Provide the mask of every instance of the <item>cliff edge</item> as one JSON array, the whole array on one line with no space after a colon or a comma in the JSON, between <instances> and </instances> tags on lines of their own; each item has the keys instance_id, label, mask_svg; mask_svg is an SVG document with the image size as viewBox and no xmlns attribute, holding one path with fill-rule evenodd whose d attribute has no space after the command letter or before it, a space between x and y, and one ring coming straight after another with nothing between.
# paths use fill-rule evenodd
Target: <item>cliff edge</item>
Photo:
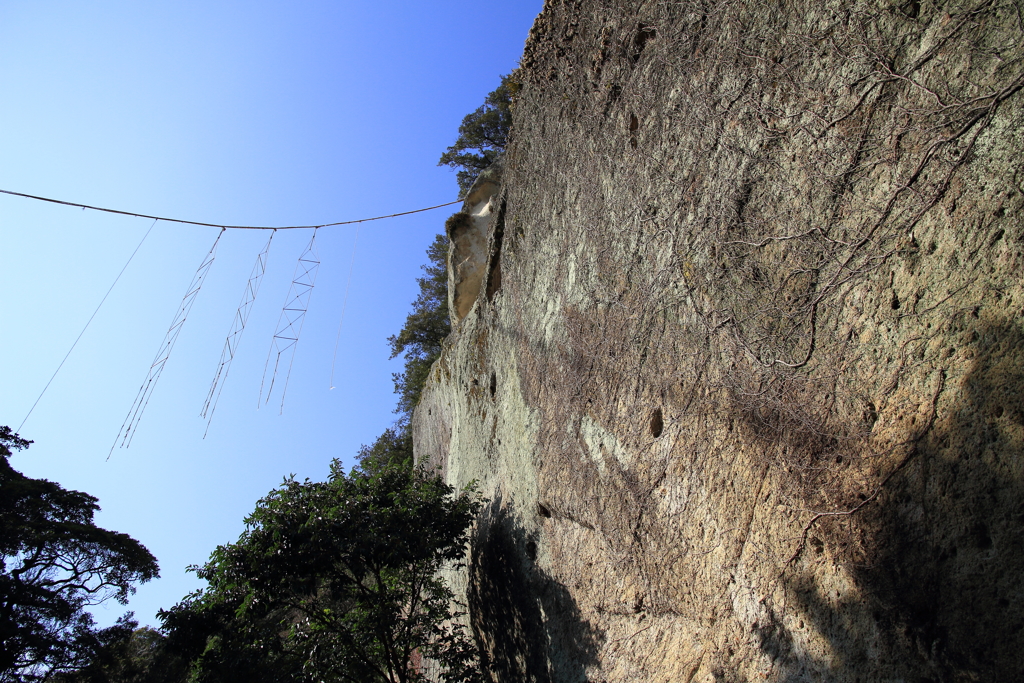
<instances>
[{"instance_id":1,"label":"cliff edge","mask_svg":"<svg viewBox=\"0 0 1024 683\"><path fill-rule=\"evenodd\" d=\"M482 177L449 225L453 333L433 370L413 420L416 460L440 467L454 486L476 480L489 501L475 529L469 566L454 577L494 681L1006 681L1024 679L1024 219L1024 18L1020 2L623 2L550 0L531 31L520 69L513 132L502 165Z\"/></svg>"}]
</instances>

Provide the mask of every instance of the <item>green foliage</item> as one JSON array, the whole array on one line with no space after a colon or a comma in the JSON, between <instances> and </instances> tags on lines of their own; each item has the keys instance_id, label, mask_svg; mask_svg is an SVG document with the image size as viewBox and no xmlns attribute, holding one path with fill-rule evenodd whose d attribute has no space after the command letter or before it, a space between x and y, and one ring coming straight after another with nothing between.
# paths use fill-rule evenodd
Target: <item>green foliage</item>
<instances>
[{"instance_id":1,"label":"green foliage","mask_svg":"<svg viewBox=\"0 0 1024 683\"><path fill-rule=\"evenodd\" d=\"M518 85L510 75L501 77L501 84L485 98L484 104L464 118L459 128L459 136L456 141L441 157L438 165L447 165L459 170L457 176L461 197L466 194L479 174L490 165L505 148L512 123L512 99L518 89Z\"/></svg>"},{"instance_id":2,"label":"green foliage","mask_svg":"<svg viewBox=\"0 0 1024 683\"><path fill-rule=\"evenodd\" d=\"M283 635L288 629L281 624L287 622L286 609L261 604L262 610L245 610L245 592L242 586L214 580L206 590L196 591L167 611L161 610L158 614L167 637L166 649L186 662L186 674L183 680L193 683L272 683L278 681L305 680L296 674L301 671L302 663L298 654L286 651ZM206 568L189 567L204 577Z\"/></svg>"},{"instance_id":3,"label":"green foliage","mask_svg":"<svg viewBox=\"0 0 1024 683\"><path fill-rule=\"evenodd\" d=\"M140 627L129 615L122 617L115 626L100 632L101 646L94 652L88 665L72 673L58 674L54 679L55 683L182 683L185 675L184 663L166 648L166 638L160 632L148 627Z\"/></svg>"},{"instance_id":4,"label":"green foliage","mask_svg":"<svg viewBox=\"0 0 1024 683\"><path fill-rule=\"evenodd\" d=\"M394 428L389 428L376 440L372 446L362 446L357 457L359 462L358 469L366 474L370 474L392 466L413 469L413 449L411 429L406 426L399 426Z\"/></svg>"},{"instance_id":5,"label":"green foliage","mask_svg":"<svg viewBox=\"0 0 1024 683\"><path fill-rule=\"evenodd\" d=\"M399 430L405 428L418 401L433 362L440 356L443 342L451 330L448 306L447 277L447 265L448 239L445 234L439 234L427 250L428 262L423 268L425 276L417 279L420 290L419 296L413 303L413 310L407 317L405 324L399 334L388 338L393 358L404 353L405 365L403 372L394 374L395 392L400 396L396 412L400 415Z\"/></svg>"},{"instance_id":6,"label":"green foliage","mask_svg":"<svg viewBox=\"0 0 1024 683\"><path fill-rule=\"evenodd\" d=\"M479 676L475 646L460 626L453 624L452 594L438 574L441 568L462 562L469 525L482 505L470 491L457 493L440 479L403 465L387 465L344 473L336 460L328 482L287 480L258 503L237 543L219 547L205 566L192 569L210 585L161 615L170 643L192 661L189 681L298 681L409 682L425 680L414 665L418 653L441 662L447 681L477 681Z\"/></svg>"},{"instance_id":7,"label":"green foliage","mask_svg":"<svg viewBox=\"0 0 1024 683\"><path fill-rule=\"evenodd\" d=\"M135 584L158 576L157 562L145 547L127 535L102 529L94 525L93 516L99 508L95 497L79 491L69 491L51 481L29 478L12 468L8 460L14 450L22 450L31 444L5 426L0 427L0 682L41 681L61 672L78 670L121 631L96 629L85 608L113 598L124 605Z\"/></svg>"}]
</instances>

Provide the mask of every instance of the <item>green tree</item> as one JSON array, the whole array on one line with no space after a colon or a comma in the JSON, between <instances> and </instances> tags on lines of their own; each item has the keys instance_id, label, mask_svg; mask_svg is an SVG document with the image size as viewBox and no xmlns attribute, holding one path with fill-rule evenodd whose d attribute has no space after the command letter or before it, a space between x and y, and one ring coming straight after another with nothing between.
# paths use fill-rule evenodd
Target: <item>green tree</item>
<instances>
[{"instance_id":1,"label":"green tree","mask_svg":"<svg viewBox=\"0 0 1024 683\"><path fill-rule=\"evenodd\" d=\"M185 662L186 674L184 679L190 683L275 683L285 681L301 681L302 662L298 654L286 648L288 617L285 609L271 604L259 604L250 609L246 604L245 585L231 585L211 575L207 589L194 592L169 610L159 612L168 651ZM206 577L206 566L189 568Z\"/></svg>"},{"instance_id":2,"label":"green tree","mask_svg":"<svg viewBox=\"0 0 1024 683\"><path fill-rule=\"evenodd\" d=\"M335 681L403 683L424 680L415 659L422 654L439 662L448 681L476 681L479 677L476 647L454 619L451 592L437 573L444 567L460 563L464 557L468 526L481 506L471 491L456 492L439 478L405 466L392 465L345 474L336 460L326 483L289 479L259 502L238 542L219 547L204 566L194 569L209 585L161 615L170 643L192 660L191 681Z\"/></svg>"},{"instance_id":3,"label":"green tree","mask_svg":"<svg viewBox=\"0 0 1024 683\"><path fill-rule=\"evenodd\" d=\"M88 664L81 669L73 672L59 674L54 677L54 683L183 683L185 675L184 663L167 649L165 636L158 631L148 627L140 627L128 614L114 626L99 633L100 646L93 654Z\"/></svg>"},{"instance_id":4,"label":"green tree","mask_svg":"<svg viewBox=\"0 0 1024 683\"><path fill-rule=\"evenodd\" d=\"M112 598L124 605L136 584L158 576L157 562L147 549L129 536L97 527L92 519L99 508L95 497L79 491L70 491L51 481L29 478L11 467L9 460L14 451L27 448L30 443L5 426L0 427L0 682L42 681L58 673L83 668L106 642L117 635L117 629L97 630L86 608Z\"/></svg>"},{"instance_id":5,"label":"green tree","mask_svg":"<svg viewBox=\"0 0 1024 683\"><path fill-rule=\"evenodd\" d=\"M484 104L464 118L459 128L459 136L456 141L441 157L438 165L446 165L458 169L457 178L461 196L466 194L479 174L491 164L506 147L512 124L512 100L519 87L511 75L502 75L500 86L486 96Z\"/></svg>"},{"instance_id":6,"label":"green tree","mask_svg":"<svg viewBox=\"0 0 1024 683\"><path fill-rule=\"evenodd\" d=\"M417 278L420 292L418 297L413 303L413 308L399 334L387 338L391 348L391 359L404 353L405 365L402 373L394 373L395 391L399 398L396 411L399 415L399 430L405 429L419 400L431 366L440 355L444 339L452 332L448 307L447 272L448 240L446 234L439 234L427 250L428 263L422 267L425 273L424 277Z\"/></svg>"},{"instance_id":7,"label":"green tree","mask_svg":"<svg viewBox=\"0 0 1024 683\"><path fill-rule=\"evenodd\" d=\"M408 425L399 425L388 429L376 440L372 446L362 446L358 454L359 469L369 474L390 466L404 467L410 469L414 466L413 459L413 447L411 430Z\"/></svg>"}]
</instances>

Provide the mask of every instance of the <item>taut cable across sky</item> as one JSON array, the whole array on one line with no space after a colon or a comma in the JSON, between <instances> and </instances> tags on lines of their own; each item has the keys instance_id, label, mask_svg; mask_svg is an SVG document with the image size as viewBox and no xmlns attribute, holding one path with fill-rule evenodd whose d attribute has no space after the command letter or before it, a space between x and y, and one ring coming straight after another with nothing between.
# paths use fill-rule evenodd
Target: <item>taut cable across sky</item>
<instances>
[{"instance_id":1,"label":"taut cable across sky","mask_svg":"<svg viewBox=\"0 0 1024 683\"><path fill-rule=\"evenodd\" d=\"M408 211L373 217L344 221L312 225L280 226L256 226L226 225L156 216L120 210L99 207L49 198L6 190L0 189L0 193L46 202L79 208L115 214L158 220L164 222L226 229L265 230L313 229L354 224L403 216L424 212L460 203L461 199L439 205Z\"/></svg>"}]
</instances>

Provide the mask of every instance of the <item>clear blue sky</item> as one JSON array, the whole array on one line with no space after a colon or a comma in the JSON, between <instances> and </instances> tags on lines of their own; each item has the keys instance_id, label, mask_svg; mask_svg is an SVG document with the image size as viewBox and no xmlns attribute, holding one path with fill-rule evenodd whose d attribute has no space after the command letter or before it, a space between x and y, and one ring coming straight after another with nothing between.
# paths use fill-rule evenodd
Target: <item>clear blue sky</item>
<instances>
[{"instance_id":1,"label":"clear blue sky","mask_svg":"<svg viewBox=\"0 0 1024 683\"><path fill-rule=\"evenodd\" d=\"M466 2L92 2L7 0L0 8L0 188L136 212L218 223L271 225L315 224L411 210L456 199L454 172L436 166L438 156L454 141L459 123L515 65L542 0L495 3ZM257 397L271 339L307 230L276 233L265 278L207 438L199 414L250 270L267 234L244 231L228 232L130 447L106 457L190 280L218 230L158 222L22 431L35 445L11 459L16 469L99 497L99 525L133 535L158 557L163 578L141 587L129 606L143 624L201 584L184 567L204 561L215 545L235 540L255 502L289 474L322 480L333 457L350 464L360 444L371 442L394 419L391 375L401 363L388 360L387 337L401 329L428 246L452 209L362 225L333 389L328 388L333 352L354 238L353 226L319 231L321 267L297 353L283 416L273 404L257 411ZM0 422L16 429L152 221L49 205L0 194L0 321ZM112 603L95 611L99 623L110 624L125 609Z\"/></svg>"}]
</instances>

